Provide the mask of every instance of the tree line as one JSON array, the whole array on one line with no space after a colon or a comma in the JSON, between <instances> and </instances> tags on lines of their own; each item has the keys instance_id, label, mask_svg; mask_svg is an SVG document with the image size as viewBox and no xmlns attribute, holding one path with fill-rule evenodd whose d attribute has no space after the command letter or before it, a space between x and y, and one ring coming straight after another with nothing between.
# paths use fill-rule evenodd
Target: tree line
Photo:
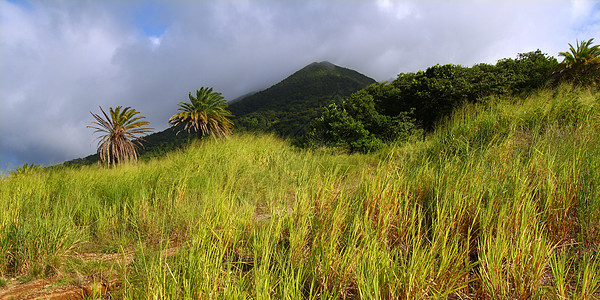
<instances>
[{"instance_id":1,"label":"tree line","mask_svg":"<svg viewBox=\"0 0 600 300\"><path fill-rule=\"evenodd\" d=\"M568 51L558 53L564 59L559 63L556 58L544 54L540 50L518 54L516 58L502 59L494 65L482 63L469 67L451 64L431 66L424 71L399 74L395 80L371 85L336 103L329 105L313 123L306 134L297 141L298 145L306 147L336 147L352 152L369 152L379 148L386 143L405 139L411 136L418 136L433 129L456 108L466 103L480 102L490 96L517 95L527 94L537 89L567 82L573 84L599 87L600 81L600 46L592 46L593 38L570 46Z\"/></svg>"}]
</instances>

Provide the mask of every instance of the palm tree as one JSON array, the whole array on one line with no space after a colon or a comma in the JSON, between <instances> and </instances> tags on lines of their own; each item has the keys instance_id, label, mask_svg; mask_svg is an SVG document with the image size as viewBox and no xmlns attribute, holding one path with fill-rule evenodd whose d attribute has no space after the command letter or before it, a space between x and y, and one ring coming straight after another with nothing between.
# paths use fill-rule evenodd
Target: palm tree
<instances>
[{"instance_id":1,"label":"palm tree","mask_svg":"<svg viewBox=\"0 0 600 300\"><path fill-rule=\"evenodd\" d=\"M587 41L577 42L575 47L569 43L569 51L559 53L559 56L565 57L561 63L562 69L560 73L568 79L572 80L577 84L598 84L600 81L600 45L591 46L593 41L593 38Z\"/></svg>"},{"instance_id":2,"label":"palm tree","mask_svg":"<svg viewBox=\"0 0 600 300\"><path fill-rule=\"evenodd\" d=\"M195 98L190 91L189 95L190 103L184 102L179 103L178 112L169 119L169 124L175 127L184 124L183 130L189 131L193 130L196 132L199 138L205 135L210 134L215 137L224 137L230 134L232 130L233 122L228 118L233 116L226 108L228 106L221 94L217 92L213 92L212 88L203 87L196 91Z\"/></svg>"},{"instance_id":3,"label":"palm tree","mask_svg":"<svg viewBox=\"0 0 600 300\"><path fill-rule=\"evenodd\" d=\"M23 176L27 175L32 174L39 171L41 169L39 164L32 164L26 163L21 166L14 168L13 171L8 172L9 175L14 176Z\"/></svg>"},{"instance_id":4,"label":"palm tree","mask_svg":"<svg viewBox=\"0 0 600 300\"><path fill-rule=\"evenodd\" d=\"M136 135L145 134L151 132L152 128L144 127L150 122L142 120L146 117L140 116L135 116L140 113L130 107L123 108L117 105L116 109L110 108L110 116L106 114L100 106L104 119L99 115L90 112L97 122L92 122L92 126L86 126L89 128L96 129L93 134L100 133L104 134L94 140L100 139L98 143L97 150L99 157L101 163L112 164L131 161L137 161L138 156L137 151L137 147L144 140Z\"/></svg>"}]
</instances>

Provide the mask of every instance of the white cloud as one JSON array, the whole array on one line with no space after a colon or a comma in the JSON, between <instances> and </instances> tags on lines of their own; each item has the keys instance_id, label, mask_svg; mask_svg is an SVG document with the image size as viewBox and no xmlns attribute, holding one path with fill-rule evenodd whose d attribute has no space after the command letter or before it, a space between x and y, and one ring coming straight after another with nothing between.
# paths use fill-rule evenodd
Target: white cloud
<instances>
[{"instance_id":1,"label":"white cloud","mask_svg":"<svg viewBox=\"0 0 600 300\"><path fill-rule=\"evenodd\" d=\"M577 19L578 18L587 17L592 11L594 5L598 3L597 1L589 0L573 0L571 1L572 5L571 10L572 17Z\"/></svg>"},{"instance_id":2,"label":"white cloud","mask_svg":"<svg viewBox=\"0 0 600 300\"><path fill-rule=\"evenodd\" d=\"M419 19L420 15L416 7L418 6L412 3L404 1L382 0L378 0L377 2L379 9L386 13L392 14L394 16L398 19L403 19L409 16L412 16Z\"/></svg>"},{"instance_id":3,"label":"white cloud","mask_svg":"<svg viewBox=\"0 0 600 300\"><path fill-rule=\"evenodd\" d=\"M148 37L148 38L151 44L151 49L154 50L155 50L160 46L161 42L161 38L159 37L153 36Z\"/></svg>"}]
</instances>

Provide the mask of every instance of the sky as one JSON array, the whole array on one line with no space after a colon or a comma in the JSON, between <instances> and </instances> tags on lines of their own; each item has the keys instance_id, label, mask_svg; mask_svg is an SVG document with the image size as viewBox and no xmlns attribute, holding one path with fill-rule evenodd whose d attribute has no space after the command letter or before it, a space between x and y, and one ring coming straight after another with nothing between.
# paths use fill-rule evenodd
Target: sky
<instances>
[{"instance_id":1,"label":"sky","mask_svg":"<svg viewBox=\"0 0 600 300\"><path fill-rule=\"evenodd\" d=\"M100 113L99 107L131 106L145 116L154 130L159 131L168 127L168 118L176 112L177 103L187 100L188 93L205 86L211 87L230 100L247 93L267 88L312 62L328 61L360 72L379 81L394 79L399 73L423 70L432 65L450 63L468 66L478 63L491 63L537 49L552 56L568 49L568 43L595 38L595 44L600 43L600 0L555 1L551 0L458 1L328 0L318 1L304 0L166 1L108 0L104 1L0 0L0 170L5 171L28 162L46 166L95 153L93 130L86 127L94 120L89 112Z\"/></svg>"}]
</instances>

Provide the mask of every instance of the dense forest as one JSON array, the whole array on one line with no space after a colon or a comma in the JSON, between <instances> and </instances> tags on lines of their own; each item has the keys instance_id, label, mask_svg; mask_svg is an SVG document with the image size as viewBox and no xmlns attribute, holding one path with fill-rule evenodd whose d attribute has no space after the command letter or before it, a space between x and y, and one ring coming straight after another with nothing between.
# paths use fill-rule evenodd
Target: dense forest
<instances>
[{"instance_id":1,"label":"dense forest","mask_svg":"<svg viewBox=\"0 0 600 300\"><path fill-rule=\"evenodd\" d=\"M371 85L349 97L328 106L320 117L312 125L308 133L300 139L299 144L305 146L323 145L340 147L352 151L366 152L380 148L383 143L395 141L420 134L424 131L431 131L437 123L450 115L454 109L468 103L475 103L483 101L489 96L518 95L527 94L548 84L558 66L557 60L538 50L533 52L519 54L515 59L509 58L498 61L495 65L485 64L478 64L471 67L450 64L432 66L423 71L399 74L395 80Z\"/></svg>"}]
</instances>

